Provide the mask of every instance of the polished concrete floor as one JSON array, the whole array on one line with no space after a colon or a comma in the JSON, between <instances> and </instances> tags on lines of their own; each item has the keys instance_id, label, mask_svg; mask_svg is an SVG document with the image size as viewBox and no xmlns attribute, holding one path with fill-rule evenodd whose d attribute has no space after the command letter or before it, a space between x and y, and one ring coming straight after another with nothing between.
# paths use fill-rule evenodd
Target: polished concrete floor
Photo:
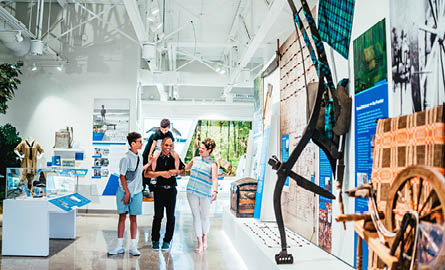
<instances>
[{"instance_id":1,"label":"polished concrete floor","mask_svg":"<svg viewBox=\"0 0 445 270\"><path fill-rule=\"evenodd\" d=\"M152 215L143 215L138 217L138 238L141 256L137 257L132 256L127 253L123 255L107 256L107 250L113 248L115 244L117 221L117 214L79 214L77 218L77 238L73 240L50 240L50 257L21 257L5 256L1 257L0 269L60 269L64 270L79 269L191 269L246 269L245 265L230 243L222 228L222 209L228 206L228 201L224 199L213 205L213 213L211 219L211 229L208 240L208 249L205 253L199 254L194 253L195 239L192 233L192 216L183 192L178 195L176 214L176 228L170 252L152 250L150 240ZM129 221L127 220L126 246L129 247ZM162 238L165 223L160 233Z\"/></svg>"}]
</instances>

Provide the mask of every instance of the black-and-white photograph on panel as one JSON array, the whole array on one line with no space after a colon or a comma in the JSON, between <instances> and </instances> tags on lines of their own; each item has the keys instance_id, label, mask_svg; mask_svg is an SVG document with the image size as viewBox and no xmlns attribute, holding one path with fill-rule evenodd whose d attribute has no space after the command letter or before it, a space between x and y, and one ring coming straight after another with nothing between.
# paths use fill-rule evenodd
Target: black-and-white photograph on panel
<instances>
[{"instance_id":1,"label":"black-and-white photograph on panel","mask_svg":"<svg viewBox=\"0 0 445 270\"><path fill-rule=\"evenodd\" d=\"M129 131L130 119L130 99L94 99L93 124L93 141L125 142Z\"/></svg>"},{"instance_id":2,"label":"black-and-white photograph on panel","mask_svg":"<svg viewBox=\"0 0 445 270\"><path fill-rule=\"evenodd\" d=\"M396 116L432 108L445 102L445 46L444 42L445 36L445 0L392 0L390 5L391 15L391 45L392 67L392 89L389 93L392 106L390 114Z\"/></svg>"}]
</instances>

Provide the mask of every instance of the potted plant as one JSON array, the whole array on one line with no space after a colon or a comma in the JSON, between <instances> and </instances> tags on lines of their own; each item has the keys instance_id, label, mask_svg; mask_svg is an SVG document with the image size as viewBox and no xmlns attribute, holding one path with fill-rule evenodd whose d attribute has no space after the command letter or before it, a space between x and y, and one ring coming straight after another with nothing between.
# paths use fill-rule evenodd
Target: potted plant
<instances>
[{"instance_id":1,"label":"potted plant","mask_svg":"<svg viewBox=\"0 0 445 270\"><path fill-rule=\"evenodd\" d=\"M0 174L7 178L6 172L6 168L15 168L20 167L20 161L14 152L15 147L23 140L19 137L19 133L15 127L10 124L5 125L0 127L0 149L3 149L0 152ZM5 182L2 181L0 185L0 200L5 199Z\"/></svg>"},{"instance_id":2,"label":"potted plant","mask_svg":"<svg viewBox=\"0 0 445 270\"><path fill-rule=\"evenodd\" d=\"M23 74L20 69L24 64L19 62L20 63L12 64L5 63L0 65L0 113L5 114L8 107L6 103L14 97L14 91L17 90L18 86L21 82L18 78L19 74Z\"/></svg>"}]
</instances>

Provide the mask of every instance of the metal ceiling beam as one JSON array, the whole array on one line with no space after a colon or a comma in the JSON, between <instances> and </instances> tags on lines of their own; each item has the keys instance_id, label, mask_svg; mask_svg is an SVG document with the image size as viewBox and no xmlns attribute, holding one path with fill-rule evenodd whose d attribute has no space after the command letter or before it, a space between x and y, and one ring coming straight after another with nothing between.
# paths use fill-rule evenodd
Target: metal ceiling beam
<instances>
[{"instance_id":1,"label":"metal ceiling beam","mask_svg":"<svg viewBox=\"0 0 445 270\"><path fill-rule=\"evenodd\" d=\"M57 1L62 8L67 4L67 1L65 0L57 0Z\"/></svg>"},{"instance_id":2,"label":"metal ceiling beam","mask_svg":"<svg viewBox=\"0 0 445 270\"><path fill-rule=\"evenodd\" d=\"M286 3L286 0L275 0L272 4L261 25L254 37L241 57L238 65L235 69L230 75L229 84L225 87L224 92L225 95L228 95L234 86L237 79L240 73L249 63L257 50L258 50L263 43L269 31L279 17Z\"/></svg>"},{"instance_id":3,"label":"metal ceiling beam","mask_svg":"<svg viewBox=\"0 0 445 270\"><path fill-rule=\"evenodd\" d=\"M133 0L123 0L128 16L132 24L137 37L141 47L144 43L149 41L146 29L141 17L137 3L137 1Z\"/></svg>"},{"instance_id":4,"label":"metal ceiling beam","mask_svg":"<svg viewBox=\"0 0 445 270\"><path fill-rule=\"evenodd\" d=\"M216 73L210 72L179 72L169 71L158 73L153 73L148 70L139 69L139 80L142 86L158 86L158 84L162 84L166 86L191 86L214 87L225 87L228 83L227 77L221 75ZM238 88L251 88L254 86L249 82L247 83L241 83L235 86Z\"/></svg>"},{"instance_id":5,"label":"metal ceiling beam","mask_svg":"<svg viewBox=\"0 0 445 270\"><path fill-rule=\"evenodd\" d=\"M236 44L238 43L230 42L222 42L218 43L206 42L197 42L196 45L197 48L230 48L238 45ZM193 42L169 42L169 45L172 44L178 47L179 48L193 48L195 47L195 43Z\"/></svg>"},{"instance_id":6,"label":"metal ceiling beam","mask_svg":"<svg viewBox=\"0 0 445 270\"><path fill-rule=\"evenodd\" d=\"M75 4L79 6L79 7L83 9L88 13L94 16L98 15L97 14L84 6L81 4L80 4L79 0L76 0L76 2ZM136 42L136 40L135 40L130 36L123 31L118 28L114 27L115 31L116 31L121 34L121 35L134 42ZM98 20L108 25L110 25L110 22L100 18L101 17L97 17L97 21Z\"/></svg>"}]
</instances>

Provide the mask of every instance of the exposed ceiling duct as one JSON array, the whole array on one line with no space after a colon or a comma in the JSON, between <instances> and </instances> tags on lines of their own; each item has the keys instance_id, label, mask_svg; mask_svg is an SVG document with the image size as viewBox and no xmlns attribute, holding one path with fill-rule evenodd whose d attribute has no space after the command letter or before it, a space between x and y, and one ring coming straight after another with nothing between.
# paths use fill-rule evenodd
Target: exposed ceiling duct
<instances>
[{"instance_id":1,"label":"exposed ceiling duct","mask_svg":"<svg viewBox=\"0 0 445 270\"><path fill-rule=\"evenodd\" d=\"M13 55L20 57L27 55L30 51L31 43L30 39L26 37L22 37L21 33L20 31L6 30L2 30L4 31L0 31L0 40L4 45L7 48L11 50Z\"/></svg>"}]
</instances>

